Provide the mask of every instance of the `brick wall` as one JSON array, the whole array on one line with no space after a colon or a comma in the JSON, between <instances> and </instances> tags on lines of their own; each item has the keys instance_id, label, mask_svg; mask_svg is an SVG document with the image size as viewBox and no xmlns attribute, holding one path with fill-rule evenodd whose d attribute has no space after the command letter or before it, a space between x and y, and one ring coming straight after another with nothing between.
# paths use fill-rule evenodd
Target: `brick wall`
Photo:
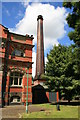
<instances>
[{"instance_id":1,"label":"brick wall","mask_svg":"<svg viewBox=\"0 0 80 120\"><path fill-rule=\"evenodd\" d=\"M27 36L26 35L24 36L18 34L12 33L9 32L7 28L6 28L0 24L0 40L2 40L1 43L5 43L5 45L2 49L2 47L0 47L0 59L2 59L2 65L4 65L4 61L6 60L5 57L6 49L9 49L7 61L8 65L7 63L7 69L6 78L3 80L2 78L3 74L4 73L0 74L0 94L2 89L1 90L2 81L4 86L5 82L6 84L4 93L5 105L9 104L10 100L10 98L14 96L18 96L21 97L21 103L25 103L26 101L27 85L27 71L28 61L29 63L29 70L28 75L29 73L28 78L29 76L28 81L28 102L32 103L32 93L31 89L32 83L32 52L33 44L32 46L33 37ZM23 72L22 85L23 86L11 86L10 83L10 76L11 72L15 72L13 71L19 72ZM16 49L23 50L25 54L26 55L22 57L20 56L15 56L13 58L11 54L12 52L14 50ZM10 45L8 46L6 46L6 41L8 40ZM2 104L1 101L1 93L0 96L0 104ZM9 38L6 37L8 37L7 33L8 35L9 33ZM7 47L9 48L6 48Z\"/></svg>"}]
</instances>

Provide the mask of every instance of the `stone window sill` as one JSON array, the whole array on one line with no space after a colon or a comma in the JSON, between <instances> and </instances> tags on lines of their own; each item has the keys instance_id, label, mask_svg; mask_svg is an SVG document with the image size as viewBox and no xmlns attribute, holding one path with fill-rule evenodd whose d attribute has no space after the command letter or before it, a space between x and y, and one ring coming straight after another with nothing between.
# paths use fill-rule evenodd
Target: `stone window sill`
<instances>
[{"instance_id":1,"label":"stone window sill","mask_svg":"<svg viewBox=\"0 0 80 120\"><path fill-rule=\"evenodd\" d=\"M12 85L9 87L15 87L22 88L21 84L20 86L18 85Z\"/></svg>"}]
</instances>

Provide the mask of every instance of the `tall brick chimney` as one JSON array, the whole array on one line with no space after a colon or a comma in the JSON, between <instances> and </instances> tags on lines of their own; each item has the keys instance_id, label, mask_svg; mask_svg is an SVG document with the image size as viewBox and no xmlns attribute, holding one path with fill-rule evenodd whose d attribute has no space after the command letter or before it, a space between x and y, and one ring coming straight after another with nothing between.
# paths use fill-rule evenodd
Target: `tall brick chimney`
<instances>
[{"instance_id":1,"label":"tall brick chimney","mask_svg":"<svg viewBox=\"0 0 80 120\"><path fill-rule=\"evenodd\" d=\"M37 48L36 61L36 72L35 79L41 79L41 74L44 74L45 70L44 69L44 46L43 33L43 19L42 15L39 15L37 19Z\"/></svg>"}]
</instances>

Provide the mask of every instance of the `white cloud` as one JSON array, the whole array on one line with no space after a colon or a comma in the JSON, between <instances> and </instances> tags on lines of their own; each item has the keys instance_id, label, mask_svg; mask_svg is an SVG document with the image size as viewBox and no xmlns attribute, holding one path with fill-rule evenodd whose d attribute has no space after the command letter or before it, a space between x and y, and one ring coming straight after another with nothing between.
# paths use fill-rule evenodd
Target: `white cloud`
<instances>
[{"instance_id":1,"label":"white cloud","mask_svg":"<svg viewBox=\"0 0 80 120\"><path fill-rule=\"evenodd\" d=\"M21 2L24 7L27 7L29 4L30 0L22 0L22 2Z\"/></svg>"},{"instance_id":2,"label":"white cloud","mask_svg":"<svg viewBox=\"0 0 80 120\"><path fill-rule=\"evenodd\" d=\"M34 62L34 64L32 66L32 76L34 77L35 76L36 64L36 53L34 51L32 54L32 62Z\"/></svg>"},{"instance_id":3,"label":"white cloud","mask_svg":"<svg viewBox=\"0 0 80 120\"><path fill-rule=\"evenodd\" d=\"M18 24L17 23L15 28L11 28L10 30L12 30L14 32L22 34L27 34L31 35L31 33L34 37L34 39L33 43L36 44L37 40L37 17L38 15L42 15L44 20L43 21L44 38L44 44L45 50L50 49L54 44L56 45L60 44L58 43L58 39L62 38L65 34L66 31L64 29L65 23L66 25L66 21L65 19L67 14L65 8L61 7L63 8L59 7L55 8L55 7L49 4L34 3L32 4L27 6L26 9L24 17L22 20L20 20ZM36 59L36 56L35 58L36 53L34 51L33 54L33 63ZM34 62L33 69L33 73L34 75L35 68L35 64Z\"/></svg>"},{"instance_id":4,"label":"white cloud","mask_svg":"<svg viewBox=\"0 0 80 120\"><path fill-rule=\"evenodd\" d=\"M24 16L21 10L19 10L17 15L15 19L18 18L22 18Z\"/></svg>"},{"instance_id":5,"label":"white cloud","mask_svg":"<svg viewBox=\"0 0 80 120\"><path fill-rule=\"evenodd\" d=\"M45 59L45 66L47 62L48 61L46 56Z\"/></svg>"},{"instance_id":6,"label":"white cloud","mask_svg":"<svg viewBox=\"0 0 80 120\"><path fill-rule=\"evenodd\" d=\"M43 19L44 19L43 23L44 35L44 41L45 49L49 48L50 47L55 44L58 45L58 39L64 36L65 32L64 27L66 23L65 19L66 15L66 11L65 8L61 7L63 8L57 7L55 10L54 6L48 4L34 3L35 4L28 5L28 8L27 6L26 11L23 19L19 21L19 22L14 29L10 29L16 32L17 33L24 34L28 33L26 34L33 34L34 36L34 43L38 42L37 41L37 17L39 14L43 15Z\"/></svg>"}]
</instances>

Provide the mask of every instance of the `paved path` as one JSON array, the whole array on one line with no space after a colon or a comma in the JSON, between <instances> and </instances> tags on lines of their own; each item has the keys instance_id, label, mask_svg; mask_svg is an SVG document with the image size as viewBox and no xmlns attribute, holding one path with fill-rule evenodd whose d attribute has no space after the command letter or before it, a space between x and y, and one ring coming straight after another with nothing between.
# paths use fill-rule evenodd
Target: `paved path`
<instances>
[{"instance_id":1,"label":"paved path","mask_svg":"<svg viewBox=\"0 0 80 120\"><path fill-rule=\"evenodd\" d=\"M19 114L26 113L26 106L23 105L13 105L13 106L7 106L3 108L0 108L0 111L2 111L2 118L18 118L22 116ZM42 107L36 106L35 105L30 105L28 107L29 112L38 112L38 111L44 110ZM0 113L1 113L1 112Z\"/></svg>"}]
</instances>

